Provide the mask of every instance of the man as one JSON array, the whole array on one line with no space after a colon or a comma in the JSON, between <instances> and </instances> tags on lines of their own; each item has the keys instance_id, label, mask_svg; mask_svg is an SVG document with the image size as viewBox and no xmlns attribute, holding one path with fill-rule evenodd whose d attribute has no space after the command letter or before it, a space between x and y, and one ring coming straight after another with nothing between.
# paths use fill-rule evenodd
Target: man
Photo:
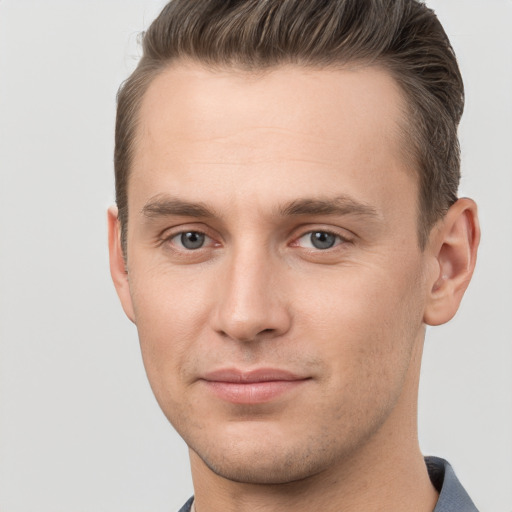
<instances>
[{"instance_id":1,"label":"man","mask_svg":"<svg viewBox=\"0 0 512 512\"><path fill-rule=\"evenodd\" d=\"M457 128L463 108L463 84L449 41L433 12L416 0L281 0L199 1L175 0L168 4L144 36L144 54L137 69L122 87L118 99L115 160L117 208L109 209L111 273L125 313L137 325L145 367L153 390L164 413L189 447L195 495L181 510L201 512L238 511L476 511L447 462L421 455L417 437L417 393L425 326L443 324L455 315L474 268L479 237L476 205L469 199L456 199L460 170Z\"/></svg>"}]
</instances>

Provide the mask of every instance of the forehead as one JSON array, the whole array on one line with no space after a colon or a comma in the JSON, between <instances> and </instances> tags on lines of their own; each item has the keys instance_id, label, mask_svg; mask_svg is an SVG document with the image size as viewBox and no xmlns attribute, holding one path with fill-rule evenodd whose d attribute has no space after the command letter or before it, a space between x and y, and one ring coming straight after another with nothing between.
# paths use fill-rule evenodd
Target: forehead
<instances>
[{"instance_id":1,"label":"forehead","mask_svg":"<svg viewBox=\"0 0 512 512\"><path fill-rule=\"evenodd\" d=\"M397 135L400 131L400 125L405 109L401 92L396 82L387 71L380 67L357 66L321 69L288 65L264 71L246 71L228 68L212 69L190 62L179 62L172 65L154 79L148 88L141 106L139 132L145 142L151 142L151 138L172 135L177 138L172 140L185 142L188 134L198 139L229 135L247 129L254 129L273 126L277 128L301 127L309 138L313 132L327 141L335 139L342 130L345 137L349 131L357 138L363 132L371 132L375 135ZM389 136L388 143L393 142Z\"/></svg>"},{"instance_id":2,"label":"forehead","mask_svg":"<svg viewBox=\"0 0 512 512\"><path fill-rule=\"evenodd\" d=\"M333 188L333 178L344 183L342 194L355 192L349 188L354 180L359 182L359 193L368 192L368 197L380 194L383 202L393 198L379 193L382 183L399 173L409 181L411 177L403 150L402 123L405 109L403 97L397 84L387 72L377 67L354 67L339 69L315 69L289 65L258 73L229 69L208 69L197 64L181 62L172 65L152 81L142 102L129 191L136 190L140 200L165 192L193 194L200 200L218 198L230 203L245 195L264 195L266 189L276 196L276 189L280 188L285 201L313 186L312 194L324 194Z\"/></svg>"}]
</instances>

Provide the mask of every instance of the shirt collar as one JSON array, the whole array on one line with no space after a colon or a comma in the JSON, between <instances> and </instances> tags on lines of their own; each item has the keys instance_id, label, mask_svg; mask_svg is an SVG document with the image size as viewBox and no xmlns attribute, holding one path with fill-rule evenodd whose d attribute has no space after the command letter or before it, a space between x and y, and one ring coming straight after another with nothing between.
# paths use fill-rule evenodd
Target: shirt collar
<instances>
[{"instance_id":1,"label":"shirt collar","mask_svg":"<svg viewBox=\"0 0 512 512\"><path fill-rule=\"evenodd\" d=\"M433 512L478 512L477 508L457 478L451 466L446 460L436 457L425 457L425 461L431 481L434 486L439 492L439 498L436 506Z\"/></svg>"}]
</instances>

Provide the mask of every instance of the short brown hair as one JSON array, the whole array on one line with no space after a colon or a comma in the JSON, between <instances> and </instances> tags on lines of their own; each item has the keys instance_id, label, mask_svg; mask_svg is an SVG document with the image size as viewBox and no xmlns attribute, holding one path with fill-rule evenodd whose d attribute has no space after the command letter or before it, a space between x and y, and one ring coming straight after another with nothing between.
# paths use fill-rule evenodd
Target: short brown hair
<instances>
[{"instance_id":1,"label":"short brown hair","mask_svg":"<svg viewBox=\"0 0 512 512\"><path fill-rule=\"evenodd\" d=\"M122 85L118 93L114 162L115 166L116 196L122 235L122 243L126 256L127 188L134 149L138 115L142 99L153 78L178 59L188 59L210 66L228 66L250 70L262 70L285 64L318 67L336 66L356 61L383 67L389 71L403 90L409 109L409 151L414 157L419 178L419 245L424 248L432 227L456 200L460 174L460 154L457 131L464 105L463 83L454 53L447 36L434 12L418 0L171 0L143 36L143 55L136 69Z\"/></svg>"}]
</instances>

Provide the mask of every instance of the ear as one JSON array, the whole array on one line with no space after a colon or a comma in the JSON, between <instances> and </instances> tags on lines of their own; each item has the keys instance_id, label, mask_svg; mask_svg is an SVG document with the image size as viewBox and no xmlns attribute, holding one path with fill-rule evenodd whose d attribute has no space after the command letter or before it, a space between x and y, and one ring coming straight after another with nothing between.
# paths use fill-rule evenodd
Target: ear
<instances>
[{"instance_id":1,"label":"ear","mask_svg":"<svg viewBox=\"0 0 512 512\"><path fill-rule=\"evenodd\" d=\"M476 204L471 199L463 198L454 203L438 226L432 230L428 249L435 261L435 271L432 276L424 316L424 322L429 325L439 325L447 322L455 315L472 276L475 267L477 251L480 239L480 230L478 221Z\"/></svg>"},{"instance_id":2,"label":"ear","mask_svg":"<svg viewBox=\"0 0 512 512\"><path fill-rule=\"evenodd\" d=\"M135 323L135 318L129 285L128 274L125 261L121 243L121 234L120 223L118 219L118 208L112 205L108 210L108 224L109 246L109 254L110 270L112 279L124 311L130 320Z\"/></svg>"}]
</instances>

